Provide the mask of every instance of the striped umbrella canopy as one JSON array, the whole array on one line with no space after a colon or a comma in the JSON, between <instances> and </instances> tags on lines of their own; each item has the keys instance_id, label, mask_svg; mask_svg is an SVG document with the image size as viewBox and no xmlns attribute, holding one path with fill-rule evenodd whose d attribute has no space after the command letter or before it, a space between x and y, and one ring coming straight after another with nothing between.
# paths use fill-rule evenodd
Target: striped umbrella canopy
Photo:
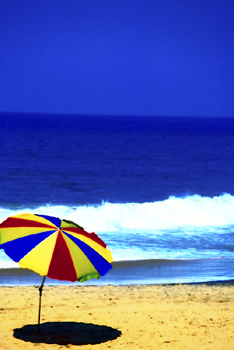
<instances>
[{"instance_id":1,"label":"striped umbrella canopy","mask_svg":"<svg viewBox=\"0 0 234 350\"><path fill-rule=\"evenodd\" d=\"M84 282L92 278L98 278L105 275L112 267L111 263L113 260L110 250L106 249L106 244L94 233L88 233L81 227L72 221L64 220L54 217L43 215L23 213L8 218L0 224L0 249L4 249L5 253L22 267L32 270L42 276L44 276L41 286L39 288L39 303L38 330L40 326L41 300L43 287L46 276L53 279L75 282L75 281Z\"/></svg>"},{"instance_id":2,"label":"striped umbrella canopy","mask_svg":"<svg viewBox=\"0 0 234 350\"><path fill-rule=\"evenodd\" d=\"M92 278L98 278L105 275L112 267L111 262L113 261L111 253L106 247L106 244L94 233L88 233L81 227L72 221L64 220L54 217L42 215L23 213L8 218L0 224L0 249L4 249L5 253L14 261L18 263L22 268L27 268L34 271L40 275L54 279L75 282L76 281L84 282Z\"/></svg>"}]
</instances>

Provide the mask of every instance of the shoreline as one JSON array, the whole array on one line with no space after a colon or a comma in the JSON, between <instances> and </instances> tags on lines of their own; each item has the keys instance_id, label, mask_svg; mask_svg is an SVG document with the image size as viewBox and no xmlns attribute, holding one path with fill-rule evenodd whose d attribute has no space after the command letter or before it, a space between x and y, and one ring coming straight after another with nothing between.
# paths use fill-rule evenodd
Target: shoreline
<instances>
[{"instance_id":1,"label":"shoreline","mask_svg":"<svg viewBox=\"0 0 234 350\"><path fill-rule=\"evenodd\" d=\"M72 349L82 345L82 349L89 350L96 346L97 350L142 349L153 350L157 348L167 349L188 350L194 349L205 350L229 350L234 349L234 284L214 283L216 284L168 284L162 285L90 286L85 284L65 286L44 286L42 298L41 315L41 327L39 333L37 326L39 291L33 286L0 287L0 304L1 326L0 349L36 349L41 350L58 349L62 346Z\"/></svg>"},{"instance_id":2,"label":"shoreline","mask_svg":"<svg viewBox=\"0 0 234 350\"><path fill-rule=\"evenodd\" d=\"M117 261L113 262L113 268L104 276L98 280L92 279L84 283L87 285L95 285L99 286L104 285L142 285L163 284L194 283L212 283L216 282L223 283L231 283L234 279L234 258L223 258L217 259L212 259L175 260L145 260ZM26 269L18 268L5 268L0 269L0 286L5 286L37 285L41 284L42 277L32 271ZM46 283L50 285L71 285L71 282L54 280L47 278ZM73 282L74 285L83 284L79 282Z\"/></svg>"}]
</instances>

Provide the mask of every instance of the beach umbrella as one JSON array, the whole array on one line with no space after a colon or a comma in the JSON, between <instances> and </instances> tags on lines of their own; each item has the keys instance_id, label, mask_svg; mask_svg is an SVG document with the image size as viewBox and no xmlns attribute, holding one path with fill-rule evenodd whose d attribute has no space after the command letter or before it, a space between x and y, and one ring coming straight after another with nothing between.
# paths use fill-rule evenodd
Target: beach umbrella
<instances>
[{"instance_id":1,"label":"beach umbrella","mask_svg":"<svg viewBox=\"0 0 234 350\"><path fill-rule=\"evenodd\" d=\"M34 214L24 213L9 217L0 224L0 249L4 249L5 253L14 261L18 263L20 267L30 269L44 277L41 285L39 289L39 305L38 326L40 323L41 299L43 286L46 276L52 279L75 282L75 281L84 282L92 278L98 279L100 276L104 276L112 267L111 262L113 261L111 253L106 247L106 245L94 232L90 233L86 232L82 227L71 221L50 216Z\"/></svg>"}]
</instances>

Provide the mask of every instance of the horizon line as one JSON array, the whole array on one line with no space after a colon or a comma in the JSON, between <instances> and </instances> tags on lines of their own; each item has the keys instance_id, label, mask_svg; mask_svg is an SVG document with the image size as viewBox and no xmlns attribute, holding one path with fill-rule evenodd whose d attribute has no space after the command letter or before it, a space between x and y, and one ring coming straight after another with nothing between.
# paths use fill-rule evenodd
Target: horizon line
<instances>
[{"instance_id":1,"label":"horizon line","mask_svg":"<svg viewBox=\"0 0 234 350\"><path fill-rule=\"evenodd\" d=\"M233 118L234 116L210 116L204 115L200 116L194 115L151 115L145 114L147 115L137 114L102 114L82 113L74 113L54 112L25 112L21 111L17 112L13 111L0 111L0 115L5 114L18 115L41 115L62 116L69 116L90 117L136 117L157 118Z\"/></svg>"}]
</instances>

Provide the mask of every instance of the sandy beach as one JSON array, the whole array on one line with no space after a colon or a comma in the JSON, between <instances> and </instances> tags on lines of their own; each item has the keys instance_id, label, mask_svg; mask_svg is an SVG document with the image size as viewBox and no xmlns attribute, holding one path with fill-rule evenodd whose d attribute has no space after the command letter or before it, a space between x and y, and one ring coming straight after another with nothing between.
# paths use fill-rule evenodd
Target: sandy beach
<instances>
[{"instance_id":1,"label":"sandy beach","mask_svg":"<svg viewBox=\"0 0 234 350\"><path fill-rule=\"evenodd\" d=\"M198 349L227 350L234 349L234 284L197 284L190 285L177 284L173 285L83 286L45 286L43 291L41 317L41 327L39 333L37 328L39 292L37 287L0 287L0 317L1 321L0 336L0 349L60 349L64 348L101 349L173 349Z\"/></svg>"}]
</instances>

